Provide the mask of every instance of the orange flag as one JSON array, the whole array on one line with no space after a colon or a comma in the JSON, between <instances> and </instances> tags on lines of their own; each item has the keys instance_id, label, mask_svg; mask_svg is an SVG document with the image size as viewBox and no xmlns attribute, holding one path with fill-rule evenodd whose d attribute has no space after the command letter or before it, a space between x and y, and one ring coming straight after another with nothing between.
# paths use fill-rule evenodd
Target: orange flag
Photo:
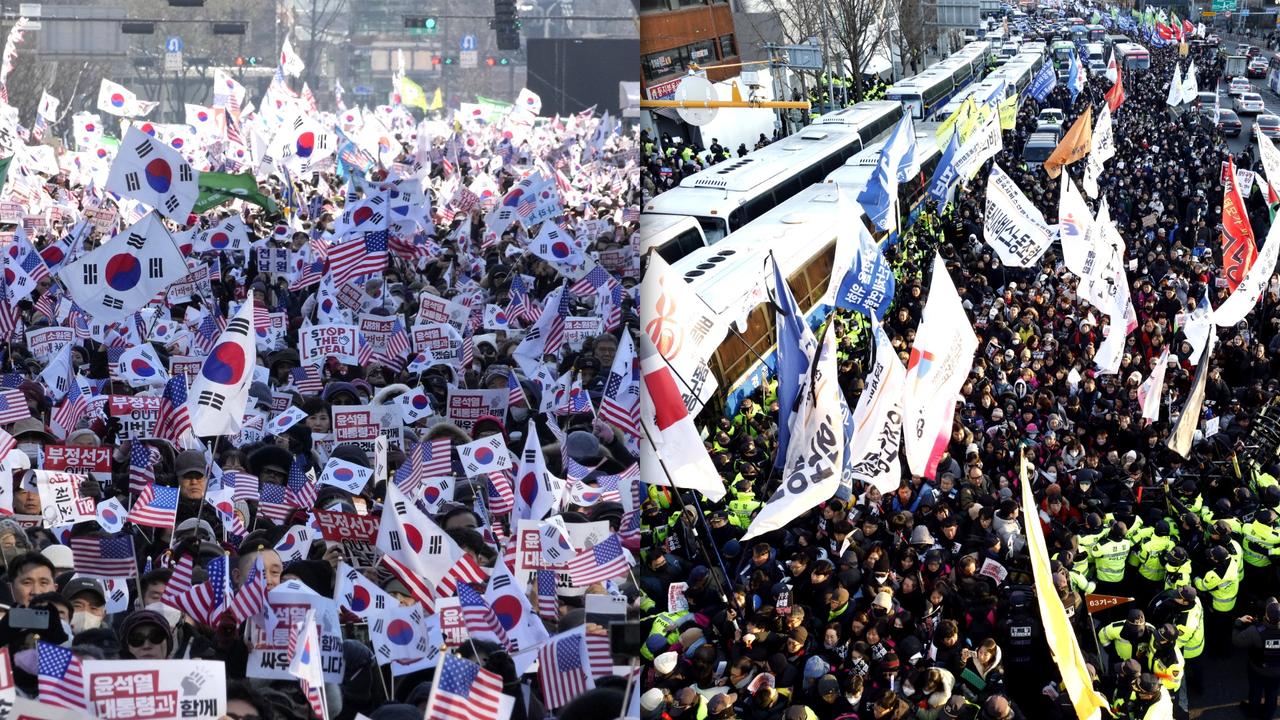
<instances>
[{"instance_id":1,"label":"orange flag","mask_svg":"<svg viewBox=\"0 0 1280 720\"><path fill-rule=\"evenodd\" d=\"M1092 108L1087 106L1085 112L1079 116L1068 132L1064 136L1052 154L1044 161L1044 167L1050 178L1056 178L1060 175L1062 168L1083 158L1090 152L1092 141Z\"/></svg>"},{"instance_id":2,"label":"orange flag","mask_svg":"<svg viewBox=\"0 0 1280 720\"><path fill-rule=\"evenodd\" d=\"M1105 98L1109 108L1113 114L1124 101L1126 96L1123 88L1121 68L1118 63L1115 68L1116 74L1116 79L1112 88L1105 93Z\"/></svg>"}]
</instances>

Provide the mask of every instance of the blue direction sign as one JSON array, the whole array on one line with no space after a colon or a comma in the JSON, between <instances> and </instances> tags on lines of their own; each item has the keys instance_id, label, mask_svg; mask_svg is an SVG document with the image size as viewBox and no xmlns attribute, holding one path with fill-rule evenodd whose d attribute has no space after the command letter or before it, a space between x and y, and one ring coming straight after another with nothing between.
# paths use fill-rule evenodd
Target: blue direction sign
<instances>
[{"instance_id":1,"label":"blue direction sign","mask_svg":"<svg viewBox=\"0 0 1280 720\"><path fill-rule=\"evenodd\" d=\"M183 51L183 41L181 37L175 36L166 39L165 47L165 51L169 53L179 53Z\"/></svg>"},{"instance_id":2,"label":"blue direction sign","mask_svg":"<svg viewBox=\"0 0 1280 720\"><path fill-rule=\"evenodd\" d=\"M460 51L472 51L476 50L476 35L464 35L460 41Z\"/></svg>"}]
</instances>

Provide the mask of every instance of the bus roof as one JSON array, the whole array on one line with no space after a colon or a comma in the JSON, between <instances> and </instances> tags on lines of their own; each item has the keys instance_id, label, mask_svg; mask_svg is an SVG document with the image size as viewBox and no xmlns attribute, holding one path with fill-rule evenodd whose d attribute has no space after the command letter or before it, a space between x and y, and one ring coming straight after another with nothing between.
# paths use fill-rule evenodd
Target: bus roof
<instances>
[{"instance_id":1,"label":"bus roof","mask_svg":"<svg viewBox=\"0 0 1280 720\"><path fill-rule=\"evenodd\" d=\"M846 191L852 187L855 193L865 187L868 181L878 164L880 153L887 141L881 141L867 146L863 150L846 161L844 165L827 176L826 182L837 184ZM937 142L937 130L941 123L933 122L915 123L917 161L922 163L941 153L941 149Z\"/></svg>"},{"instance_id":2,"label":"bus roof","mask_svg":"<svg viewBox=\"0 0 1280 720\"><path fill-rule=\"evenodd\" d=\"M832 146L848 143L851 138L858 138L856 125L834 122L809 127L745 156L720 163L684 179L680 184L680 188L705 188L719 191L746 192L769 181L777 175L788 172L791 167L811 164L813 159L830 153ZM661 194L653 200L660 200Z\"/></svg>"}]
</instances>

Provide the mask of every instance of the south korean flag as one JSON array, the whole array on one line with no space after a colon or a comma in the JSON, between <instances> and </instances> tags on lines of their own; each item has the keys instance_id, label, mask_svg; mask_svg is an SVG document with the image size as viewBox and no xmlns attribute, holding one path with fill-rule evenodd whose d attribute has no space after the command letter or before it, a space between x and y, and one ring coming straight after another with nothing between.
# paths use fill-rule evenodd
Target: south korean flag
<instances>
[{"instance_id":1,"label":"south korean flag","mask_svg":"<svg viewBox=\"0 0 1280 720\"><path fill-rule=\"evenodd\" d=\"M457 447L459 457L468 477L486 474L490 472L504 470L513 467L513 461L501 435L492 435Z\"/></svg>"},{"instance_id":2,"label":"south korean flag","mask_svg":"<svg viewBox=\"0 0 1280 720\"><path fill-rule=\"evenodd\" d=\"M247 228L241 218L237 216L232 216L205 230L196 235L193 242L193 250L198 251L212 251L242 254L247 251L250 241Z\"/></svg>"},{"instance_id":3,"label":"south korean flag","mask_svg":"<svg viewBox=\"0 0 1280 720\"><path fill-rule=\"evenodd\" d=\"M332 156L336 145L336 139L317 123L305 114L299 114L294 118L293 122L282 127L277 133L273 142L273 154L287 165L291 171L306 172Z\"/></svg>"},{"instance_id":4,"label":"south korean flag","mask_svg":"<svg viewBox=\"0 0 1280 720\"><path fill-rule=\"evenodd\" d=\"M178 151L164 145L135 126L131 126L120 144L116 158L110 169L106 190L149 204L167 218L185 226L199 192L197 181L198 174Z\"/></svg>"},{"instance_id":5,"label":"south korean flag","mask_svg":"<svg viewBox=\"0 0 1280 720\"><path fill-rule=\"evenodd\" d=\"M165 289L188 274L186 263L177 245L156 213L148 213L140 220L101 246L63 267L58 274L75 303L99 323L119 322L143 307Z\"/></svg>"},{"instance_id":6,"label":"south korean flag","mask_svg":"<svg viewBox=\"0 0 1280 720\"><path fill-rule=\"evenodd\" d=\"M253 303L245 302L229 323L203 364L200 373L195 377L189 395L193 433L199 436L236 435L241 429L257 355L253 322Z\"/></svg>"},{"instance_id":7,"label":"south korean flag","mask_svg":"<svg viewBox=\"0 0 1280 720\"><path fill-rule=\"evenodd\" d=\"M296 406L290 406L275 417L266 425L265 431L275 436L280 436L287 432L290 428L308 417L308 413Z\"/></svg>"}]
</instances>

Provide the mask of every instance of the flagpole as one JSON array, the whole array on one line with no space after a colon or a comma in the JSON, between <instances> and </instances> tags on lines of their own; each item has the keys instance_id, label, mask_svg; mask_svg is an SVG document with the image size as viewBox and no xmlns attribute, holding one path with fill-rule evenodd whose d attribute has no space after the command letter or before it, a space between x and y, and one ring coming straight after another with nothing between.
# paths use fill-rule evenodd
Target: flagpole
<instances>
[{"instance_id":1,"label":"flagpole","mask_svg":"<svg viewBox=\"0 0 1280 720\"><path fill-rule=\"evenodd\" d=\"M443 669L443 663L448 649L448 645L442 644L439 649L439 655L436 668L433 674L432 685L423 717L429 720L433 715L433 711L436 704L438 687ZM394 673L393 675L393 688L394 686Z\"/></svg>"}]
</instances>

